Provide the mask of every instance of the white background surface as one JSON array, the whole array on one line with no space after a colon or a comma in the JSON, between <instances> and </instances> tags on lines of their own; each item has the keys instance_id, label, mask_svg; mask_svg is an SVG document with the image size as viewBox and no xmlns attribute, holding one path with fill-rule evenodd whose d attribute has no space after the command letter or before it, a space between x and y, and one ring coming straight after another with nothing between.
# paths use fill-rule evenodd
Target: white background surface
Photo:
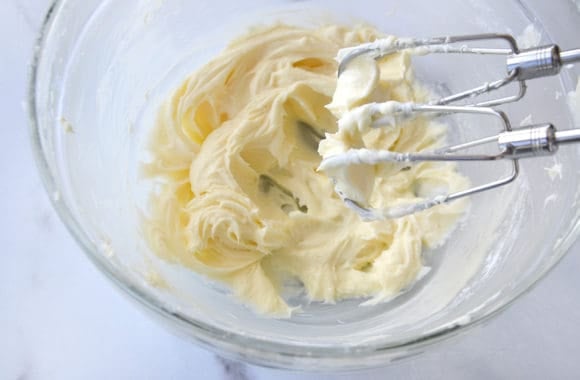
<instances>
[{"instance_id":1,"label":"white background surface","mask_svg":"<svg viewBox=\"0 0 580 380\"><path fill-rule=\"evenodd\" d=\"M223 360L204 350L165 331L135 309L91 264L68 234L50 206L36 171L29 145L26 118L22 105L25 96L26 74L34 37L48 2L44 0L0 0L0 307L0 380L71 379L290 379L298 378L325 379L373 378L446 379L580 378L580 245L576 245L559 266L533 291L488 325L414 359L388 368L352 374L330 375L298 374L254 367Z\"/></svg>"}]
</instances>

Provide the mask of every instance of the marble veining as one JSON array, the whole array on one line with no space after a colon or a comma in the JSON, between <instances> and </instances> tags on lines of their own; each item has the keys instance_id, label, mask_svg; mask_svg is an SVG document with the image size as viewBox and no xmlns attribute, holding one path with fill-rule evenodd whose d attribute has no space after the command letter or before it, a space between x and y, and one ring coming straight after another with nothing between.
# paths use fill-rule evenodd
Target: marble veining
<instances>
[{"instance_id":1,"label":"marble veining","mask_svg":"<svg viewBox=\"0 0 580 380\"><path fill-rule=\"evenodd\" d=\"M223 370L225 380L251 380L246 365L240 362L231 360L220 356L216 356L216 360L222 368Z\"/></svg>"}]
</instances>

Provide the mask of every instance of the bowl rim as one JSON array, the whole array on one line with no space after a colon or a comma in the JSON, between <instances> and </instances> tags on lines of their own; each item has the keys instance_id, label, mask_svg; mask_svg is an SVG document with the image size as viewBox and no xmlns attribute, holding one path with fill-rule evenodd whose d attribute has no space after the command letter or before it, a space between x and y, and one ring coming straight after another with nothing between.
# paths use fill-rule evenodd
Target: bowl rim
<instances>
[{"instance_id":1,"label":"bowl rim","mask_svg":"<svg viewBox=\"0 0 580 380\"><path fill-rule=\"evenodd\" d=\"M50 194L58 194L58 186L47 159L42 141L38 116L37 99L38 72L48 38L55 19L61 10L66 0L51 0L43 22L35 42L31 64L29 65L27 99L28 126L33 153L43 185L56 212L67 229L92 263L124 294L157 317L169 322L201 345L226 356L267 367L321 371L334 370L359 369L382 366L391 362L418 354L424 349L439 342L466 332L486 322L511 306L518 298L527 293L561 261L580 234L580 222L578 216L575 222L555 247L551 262L532 276L515 291L504 297L494 306L477 315L469 314L467 319L444 326L437 330L432 330L413 338L403 339L395 343L385 344L376 343L363 346L342 347L330 346L314 346L282 343L263 337L253 337L234 331L223 329L216 325L196 320L165 305L141 287L131 282L128 276L118 269L100 253L98 248L84 232L66 203ZM534 12L521 0L513 0L532 16ZM542 25L538 18L534 18L538 24Z\"/></svg>"}]
</instances>

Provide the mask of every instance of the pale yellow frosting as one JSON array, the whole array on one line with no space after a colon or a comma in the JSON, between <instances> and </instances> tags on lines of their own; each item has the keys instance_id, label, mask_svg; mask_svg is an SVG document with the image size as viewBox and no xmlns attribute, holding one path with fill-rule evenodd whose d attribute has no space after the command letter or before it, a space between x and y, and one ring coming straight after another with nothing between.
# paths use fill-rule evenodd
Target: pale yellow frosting
<instances>
[{"instance_id":1,"label":"pale yellow frosting","mask_svg":"<svg viewBox=\"0 0 580 380\"><path fill-rule=\"evenodd\" d=\"M157 189L151 198L151 211L144 224L151 247L162 258L229 285L234 293L260 313L281 317L288 317L296 305L288 305L281 294L284 281L291 278L301 281L310 300L330 303L350 297L371 297L370 303L390 298L413 283L423 268L421 251L439 244L461 214L461 207L440 206L419 214L391 221L365 223L341 201L327 175L316 170L322 159L317 152L318 139L326 132L337 132L337 118L327 109L337 85L335 56L340 48L375 40L379 35L374 29L363 27L353 29L331 26L315 29L277 25L255 30L231 43L221 54L198 70L181 85L162 108L152 135L150 149L152 160L145 167L147 177L157 180ZM409 170L387 167L370 169L370 174L380 185L370 190L373 202L386 203L414 199L419 188L461 182L462 178L448 165L419 164ZM394 147L414 151L438 145L444 134L444 128L422 119L406 127L366 131L363 139L373 146ZM408 56L393 56L380 72L368 72L374 88L361 86L357 92L402 101L415 100L416 87L408 73ZM352 98L337 106L348 109L369 99Z\"/></svg>"}]
</instances>

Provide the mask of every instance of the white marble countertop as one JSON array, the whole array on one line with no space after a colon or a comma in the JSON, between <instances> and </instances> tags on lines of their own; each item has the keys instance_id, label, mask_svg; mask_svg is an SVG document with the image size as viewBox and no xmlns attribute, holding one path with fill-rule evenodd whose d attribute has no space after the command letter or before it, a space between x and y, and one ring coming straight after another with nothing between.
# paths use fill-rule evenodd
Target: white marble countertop
<instances>
[{"instance_id":1,"label":"white marble countertop","mask_svg":"<svg viewBox=\"0 0 580 380\"><path fill-rule=\"evenodd\" d=\"M580 378L580 245L576 245L558 267L536 288L495 320L459 339L416 358L388 368L351 374L333 375L298 374L254 367L225 360L169 333L140 312L105 279L84 256L53 211L38 177L28 142L26 119L22 106L27 66L35 31L48 2L44 0L2 0L0 7L0 112L3 121L0 130L0 246L4 248L0 254L0 379L13 380L60 379L285 379L303 378L322 379L372 378L445 379Z\"/></svg>"}]
</instances>

